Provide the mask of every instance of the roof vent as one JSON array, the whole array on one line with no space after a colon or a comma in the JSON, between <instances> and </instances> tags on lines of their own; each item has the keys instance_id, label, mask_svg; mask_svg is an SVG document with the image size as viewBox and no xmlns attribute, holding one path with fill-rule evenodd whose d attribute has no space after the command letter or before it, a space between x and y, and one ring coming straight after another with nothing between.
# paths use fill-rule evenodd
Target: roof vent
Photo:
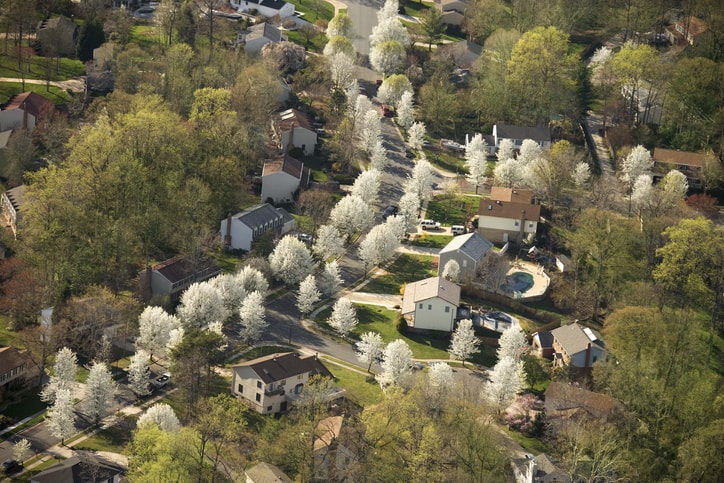
<instances>
[{"instance_id":1,"label":"roof vent","mask_svg":"<svg viewBox=\"0 0 724 483\"><path fill-rule=\"evenodd\" d=\"M489 204L488 206L488 210L492 210L492 205Z\"/></svg>"},{"instance_id":2,"label":"roof vent","mask_svg":"<svg viewBox=\"0 0 724 483\"><path fill-rule=\"evenodd\" d=\"M515 190L514 189L512 193L517 195L519 193Z\"/></svg>"},{"instance_id":3,"label":"roof vent","mask_svg":"<svg viewBox=\"0 0 724 483\"><path fill-rule=\"evenodd\" d=\"M496 200L496 204L498 205L502 205L502 202L500 200Z\"/></svg>"},{"instance_id":4,"label":"roof vent","mask_svg":"<svg viewBox=\"0 0 724 483\"><path fill-rule=\"evenodd\" d=\"M584 328L583 327L583 331L588 338L592 341L596 341L598 339L597 338L590 328L586 328L588 327Z\"/></svg>"}]
</instances>

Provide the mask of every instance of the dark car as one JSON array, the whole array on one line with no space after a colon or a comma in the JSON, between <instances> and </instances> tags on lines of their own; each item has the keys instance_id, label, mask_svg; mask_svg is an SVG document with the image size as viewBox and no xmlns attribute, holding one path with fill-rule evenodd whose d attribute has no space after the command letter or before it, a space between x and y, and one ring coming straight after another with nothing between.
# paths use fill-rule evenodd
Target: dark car
<instances>
[{"instance_id":1,"label":"dark car","mask_svg":"<svg viewBox=\"0 0 724 483\"><path fill-rule=\"evenodd\" d=\"M415 155L412 151L408 150L405 150L405 157L409 159L413 159L415 156Z\"/></svg>"},{"instance_id":2,"label":"dark car","mask_svg":"<svg viewBox=\"0 0 724 483\"><path fill-rule=\"evenodd\" d=\"M9 460L5 460L2 464L2 472L5 474L9 474L13 472L18 470L21 466L21 465L17 460L13 459L7 459Z\"/></svg>"},{"instance_id":3,"label":"dark car","mask_svg":"<svg viewBox=\"0 0 724 483\"><path fill-rule=\"evenodd\" d=\"M399 211L398 207L391 205L386 207L382 215L383 220L385 220L389 217L392 216L397 215Z\"/></svg>"}]
</instances>

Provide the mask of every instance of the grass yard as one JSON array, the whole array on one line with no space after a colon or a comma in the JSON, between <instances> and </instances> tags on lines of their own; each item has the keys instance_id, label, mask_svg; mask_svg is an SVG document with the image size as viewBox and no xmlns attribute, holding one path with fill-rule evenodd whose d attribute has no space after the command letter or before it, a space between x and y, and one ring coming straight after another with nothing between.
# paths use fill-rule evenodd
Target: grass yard
<instances>
[{"instance_id":1,"label":"grass yard","mask_svg":"<svg viewBox=\"0 0 724 483\"><path fill-rule=\"evenodd\" d=\"M437 275L437 267L433 265L436 257L431 256L407 254L402 254L390 265L386 269L387 273L374 279L364 287L363 291L373 293L399 294L402 286L407 283L429 277Z\"/></svg>"},{"instance_id":2,"label":"grass yard","mask_svg":"<svg viewBox=\"0 0 724 483\"><path fill-rule=\"evenodd\" d=\"M31 470L25 472L19 476L14 476L11 481L16 482L23 483L27 483L31 482L34 477L46 469L64 460L54 457L50 457L50 458L37 466L36 466Z\"/></svg>"},{"instance_id":3,"label":"grass yard","mask_svg":"<svg viewBox=\"0 0 724 483\"><path fill-rule=\"evenodd\" d=\"M444 248L454 237L450 235L438 235L428 234L427 232L423 232L420 236L413 238L410 243L411 245L424 247L431 248Z\"/></svg>"},{"instance_id":4,"label":"grass yard","mask_svg":"<svg viewBox=\"0 0 724 483\"><path fill-rule=\"evenodd\" d=\"M309 51L314 52L322 52L326 43L327 43L327 39L321 32L314 36L308 43L305 37L297 30L293 31L286 31L286 34L289 40L290 41L302 46Z\"/></svg>"},{"instance_id":5,"label":"grass yard","mask_svg":"<svg viewBox=\"0 0 724 483\"><path fill-rule=\"evenodd\" d=\"M523 446L525 450L537 456L542 453L548 453L548 447L540 440L535 438L531 438L527 437L520 433L513 431L508 430L503 424L499 427L508 435Z\"/></svg>"},{"instance_id":6,"label":"grass yard","mask_svg":"<svg viewBox=\"0 0 724 483\"><path fill-rule=\"evenodd\" d=\"M126 416L123 421L121 421L117 424L99 432L75 445L73 449L82 450L105 451L123 454L125 446L132 440L132 430L135 426L135 417Z\"/></svg>"},{"instance_id":7,"label":"grass yard","mask_svg":"<svg viewBox=\"0 0 724 483\"><path fill-rule=\"evenodd\" d=\"M3 415L17 422L23 419L39 412L44 411L47 407L46 403L40 400L39 394L31 390L26 397L16 403L10 405L3 411Z\"/></svg>"},{"instance_id":8,"label":"grass yard","mask_svg":"<svg viewBox=\"0 0 724 483\"><path fill-rule=\"evenodd\" d=\"M423 149L428 160L433 165L445 171L462 175L464 175L468 173L464 158L460 156L443 150L434 149Z\"/></svg>"},{"instance_id":9,"label":"grass yard","mask_svg":"<svg viewBox=\"0 0 724 483\"><path fill-rule=\"evenodd\" d=\"M326 361L335 359L323 355L322 360L325 361L327 366L337 379L337 385L345 389L347 398L363 407L367 407L381 402L383 398L383 394L379 384L375 381L368 382L366 376L350 369Z\"/></svg>"},{"instance_id":10,"label":"grass yard","mask_svg":"<svg viewBox=\"0 0 724 483\"><path fill-rule=\"evenodd\" d=\"M58 59L49 58L38 56L32 56L29 63L24 65L25 75L25 79L37 79L46 80L48 77L48 69L50 72L50 81L56 81L67 80L67 79L80 76L85 75L85 64L77 59L62 58ZM17 60L14 56L0 55L0 70L2 77L21 78L21 71L18 69Z\"/></svg>"},{"instance_id":11,"label":"grass yard","mask_svg":"<svg viewBox=\"0 0 724 483\"><path fill-rule=\"evenodd\" d=\"M440 221L444 224L457 225L465 225L468 220L468 216L473 217L478 211L480 197L468 195L463 195L452 197L445 195L436 196L436 197L428 203L426 217L433 220Z\"/></svg>"},{"instance_id":12,"label":"grass yard","mask_svg":"<svg viewBox=\"0 0 724 483\"><path fill-rule=\"evenodd\" d=\"M332 19L334 15L334 7L331 3L324 1L309 1L305 2L302 0L292 0L290 3L294 4L295 10L304 14L302 18L307 21L313 24L319 19L322 19L328 21ZM292 40L290 35L289 41Z\"/></svg>"},{"instance_id":13,"label":"grass yard","mask_svg":"<svg viewBox=\"0 0 724 483\"><path fill-rule=\"evenodd\" d=\"M404 0L400 2L400 6L404 8L405 14L410 16L417 17L423 16L427 11L428 9L433 7L433 2L422 1L416 0Z\"/></svg>"},{"instance_id":14,"label":"grass yard","mask_svg":"<svg viewBox=\"0 0 724 483\"><path fill-rule=\"evenodd\" d=\"M14 346L16 339L16 333L8 329L9 317L5 315L0 315L0 345L9 346Z\"/></svg>"},{"instance_id":15,"label":"grass yard","mask_svg":"<svg viewBox=\"0 0 724 483\"><path fill-rule=\"evenodd\" d=\"M136 25L131 28L131 42L138 44L139 46L143 48L160 43L160 36L157 27L152 25Z\"/></svg>"},{"instance_id":16,"label":"grass yard","mask_svg":"<svg viewBox=\"0 0 724 483\"><path fill-rule=\"evenodd\" d=\"M25 83L25 89L23 89L22 83L15 83L9 82L7 83L0 83L0 101L4 101L17 94L28 91L34 92L48 99L55 104L62 104L68 102L71 98L71 94L60 88L51 86L48 90L45 85Z\"/></svg>"}]
</instances>

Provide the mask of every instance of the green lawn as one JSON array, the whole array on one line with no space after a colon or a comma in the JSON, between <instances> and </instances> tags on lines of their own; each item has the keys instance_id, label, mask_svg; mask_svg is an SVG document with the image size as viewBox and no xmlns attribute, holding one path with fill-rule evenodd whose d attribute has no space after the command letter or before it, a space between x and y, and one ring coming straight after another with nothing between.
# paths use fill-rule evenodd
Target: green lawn
<instances>
[{"instance_id":1,"label":"green lawn","mask_svg":"<svg viewBox=\"0 0 724 483\"><path fill-rule=\"evenodd\" d=\"M34 56L30 59L29 70L27 64L24 67L26 79L37 79L46 80L48 77L48 70L50 70L50 80L55 81L66 80L70 78L85 75L85 64L79 60L66 58L54 59L49 59L39 56ZM21 74L17 64L17 60L14 56L0 55L0 71L3 77L20 78Z\"/></svg>"},{"instance_id":2,"label":"green lawn","mask_svg":"<svg viewBox=\"0 0 724 483\"><path fill-rule=\"evenodd\" d=\"M36 465L33 469L23 473L22 475L13 477L11 481L16 482L22 483L31 482L34 476L40 473L46 469L62 461L60 458L51 457L50 458L37 466Z\"/></svg>"},{"instance_id":3,"label":"green lawn","mask_svg":"<svg viewBox=\"0 0 724 483\"><path fill-rule=\"evenodd\" d=\"M501 426L501 429L513 439L522 445L525 450L535 455L548 452L548 447L540 440L535 438L531 438L527 437L520 433L513 431L508 430L505 426Z\"/></svg>"},{"instance_id":4,"label":"green lawn","mask_svg":"<svg viewBox=\"0 0 724 483\"><path fill-rule=\"evenodd\" d=\"M287 36L290 41L295 43L304 47L309 51L314 52L322 52L327 41L326 37L320 33L319 33L307 43L306 38L298 31L286 31Z\"/></svg>"},{"instance_id":5,"label":"green lawn","mask_svg":"<svg viewBox=\"0 0 724 483\"><path fill-rule=\"evenodd\" d=\"M0 345L9 346L14 346L16 338L16 333L8 329L9 320L8 316L4 315L0 315Z\"/></svg>"},{"instance_id":6,"label":"green lawn","mask_svg":"<svg viewBox=\"0 0 724 483\"><path fill-rule=\"evenodd\" d=\"M428 160L433 165L445 171L462 175L464 175L468 173L464 158L459 155L448 152L443 150L423 149Z\"/></svg>"},{"instance_id":7,"label":"green lawn","mask_svg":"<svg viewBox=\"0 0 724 483\"><path fill-rule=\"evenodd\" d=\"M453 235L434 235L424 232L419 236L411 240L411 245L424 247L431 248L443 248L453 239Z\"/></svg>"},{"instance_id":8,"label":"green lawn","mask_svg":"<svg viewBox=\"0 0 724 483\"><path fill-rule=\"evenodd\" d=\"M150 46L154 44L160 43L160 38L158 28L152 25L136 25L131 28L131 42L138 44L142 48Z\"/></svg>"},{"instance_id":9,"label":"green lawn","mask_svg":"<svg viewBox=\"0 0 724 483\"><path fill-rule=\"evenodd\" d=\"M72 448L80 450L105 451L123 454L125 446L132 440L132 428L135 427L135 418L127 416L118 424L101 431L77 444Z\"/></svg>"},{"instance_id":10,"label":"green lawn","mask_svg":"<svg viewBox=\"0 0 724 483\"><path fill-rule=\"evenodd\" d=\"M313 24L319 19L327 20L328 21L332 19L334 15L334 6L330 3L325 1L315 2L317 1L292 0L290 3L294 4L295 10L303 13L303 19ZM318 12L315 12L315 7L318 7Z\"/></svg>"},{"instance_id":11,"label":"green lawn","mask_svg":"<svg viewBox=\"0 0 724 483\"><path fill-rule=\"evenodd\" d=\"M363 291L373 293L399 294L402 285L410 282L419 280L437 275L437 268L433 263L436 257L422 255L402 254L389 266L386 269L387 273L374 279L362 289Z\"/></svg>"},{"instance_id":12,"label":"green lawn","mask_svg":"<svg viewBox=\"0 0 724 483\"><path fill-rule=\"evenodd\" d=\"M16 421L18 421L37 413L45 410L47 406L42 400L41 402L39 395L35 392L31 391L25 398L14 404L10 405L3 411L3 415Z\"/></svg>"},{"instance_id":13,"label":"green lawn","mask_svg":"<svg viewBox=\"0 0 724 483\"><path fill-rule=\"evenodd\" d=\"M425 14L429 8L432 8L434 4L431 2L416 0L404 0L400 2L400 6L405 8L405 14L411 16L415 17L419 17Z\"/></svg>"},{"instance_id":14,"label":"green lawn","mask_svg":"<svg viewBox=\"0 0 724 483\"><path fill-rule=\"evenodd\" d=\"M381 402L383 398L383 394L379 384L375 381L368 382L366 376L359 373L336 364L327 362L327 366L330 370L337 380L337 385L346 390L346 397L364 408ZM324 356L321 358L324 361L332 358Z\"/></svg>"},{"instance_id":15,"label":"green lawn","mask_svg":"<svg viewBox=\"0 0 724 483\"><path fill-rule=\"evenodd\" d=\"M71 95L63 89L57 87L51 86L47 89L45 85L25 83L25 89L23 89L22 83L0 83L0 101L5 101L14 95L27 91L31 91L43 96L56 104L62 104L67 102L71 99Z\"/></svg>"},{"instance_id":16,"label":"green lawn","mask_svg":"<svg viewBox=\"0 0 724 483\"><path fill-rule=\"evenodd\" d=\"M444 224L457 225L465 225L468 220L468 216L472 218L478 211L480 201L480 197L469 195L464 195L453 197L452 198L446 195L441 195L428 202L426 217L433 220L440 221Z\"/></svg>"}]
</instances>

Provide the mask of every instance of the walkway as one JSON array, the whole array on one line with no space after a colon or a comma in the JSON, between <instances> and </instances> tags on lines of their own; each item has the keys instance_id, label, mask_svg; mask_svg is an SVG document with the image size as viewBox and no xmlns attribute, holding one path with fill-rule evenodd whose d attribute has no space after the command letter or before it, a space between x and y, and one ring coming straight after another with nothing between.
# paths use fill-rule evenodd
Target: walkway
<instances>
[{"instance_id":1,"label":"walkway","mask_svg":"<svg viewBox=\"0 0 724 483\"><path fill-rule=\"evenodd\" d=\"M70 79L63 81L50 81L49 85L73 92L74 93L81 93L86 91L86 85L85 76ZM25 79L25 84L42 85L46 85L48 82L44 80L34 79ZM19 78L12 78L0 77L0 82L15 83L21 83L24 81Z\"/></svg>"}]
</instances>

